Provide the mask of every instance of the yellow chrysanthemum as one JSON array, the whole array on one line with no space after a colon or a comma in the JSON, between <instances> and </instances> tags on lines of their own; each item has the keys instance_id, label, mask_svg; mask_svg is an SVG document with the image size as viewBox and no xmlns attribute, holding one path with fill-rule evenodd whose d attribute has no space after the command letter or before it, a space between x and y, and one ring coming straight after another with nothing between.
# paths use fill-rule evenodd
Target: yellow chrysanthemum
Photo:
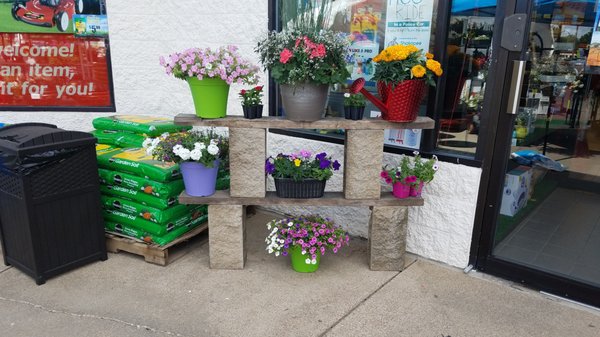
<instances>
[{"instance_id":1,"label":"yellow chrysanthemum","mask_svg":"<svg viewBox=\"0 0 600 337\"><path fill-rule=\"evenodd\" d=\"M441 75L443 72L441 66L441 64L437 61L430 59L429 59L426 61L426 65L427 69L431 70L437 76L441 76Z\"/></svg>"},{"instance_id":2,"label":"yellow chrysanthemum","mask_svg":"<svg viewBox=\"0 0 600 337\"><path fill-rule=\"evenodd\" d=\"M295 159L294 161L294 165L297 167L299 167L301 163L301 160L299 159Z\"/></svg>"},{"instance_id":3,"label":"yellow chrysanthemum","mask_svg":"<svg viewBox=\"0 0 600 337\"><path fill-rule=\"evenodd\" d=\"M423 66L419 65L415 65L415 66L411 68L411 72L413 76L417 78L421 78L425 75L426 71L426 70Z\"/></svg>"},{"instance_id":4,"label":"yellow chrysanthemum","mask_svg":"<svg viewBox=\"0 0 600 337\"><path fill-rule=\"evenodd\" d=\"M413 53L419 52L419 50L416 46L412 45L405 46L403 45L395 45L388 47L381 52L375 57L374 56L373 61L378 63L381 62L386 62L401 61L406 59Z\"/></svg>"},{"instance_id":5,"label":"yellow chrysanthemum","mask_svg":"<svg viewBox=\"0 0 600 337\"><path fill-rule=\"evenodd\" d=\"M433 59L434 57L435 56L431 53L426 53L425 55L427 59Z\"/></svg>"}]
</instances>

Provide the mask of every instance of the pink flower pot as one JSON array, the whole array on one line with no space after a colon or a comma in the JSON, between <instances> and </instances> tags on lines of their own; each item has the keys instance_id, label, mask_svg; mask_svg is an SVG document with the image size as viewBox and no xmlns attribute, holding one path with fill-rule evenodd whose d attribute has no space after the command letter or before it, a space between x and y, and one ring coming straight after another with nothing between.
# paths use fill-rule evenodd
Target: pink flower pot
<instances>
[{"instance_id":1,"label":"pink flower pot","mask_svg":"<svg viewBox=\"0 0 600 337\"><path fill-rule=\"evenodd\" d=\"M410 191L410 185L406 184L402 184L401 182L397 182L393 184L392 194L397 198L405 198L409 197Z\"/></svg>"},{"instance_id":2,"label":"pink flower pot","mask_svg":"<svg viewBox=\"0 0 600 337\"><path fill-rule=\"evenodd\" d=\"M417 185L411 185L409 195L411 197L420 197L422 193L423 183L424 182L419 182L419 184Z\"/></svg>"}]
</instances>

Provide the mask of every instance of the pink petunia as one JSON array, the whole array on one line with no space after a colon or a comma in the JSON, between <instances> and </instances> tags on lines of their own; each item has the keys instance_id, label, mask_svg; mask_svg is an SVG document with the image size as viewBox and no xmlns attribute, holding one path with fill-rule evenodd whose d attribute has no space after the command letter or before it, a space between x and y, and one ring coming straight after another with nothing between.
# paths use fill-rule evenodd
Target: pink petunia
<instances>
[{"instance_id":1,"label":"pink petunia","mask_svg":"<svg viewBox=\"0 0 600 337\"><path fill-rule=\"evenodd\" d=\"M382 179L383 177L384 179L389 177L389 175L387 171L381 171L380 175Z\"/></svg>"},{"instance_id":2,"label":"pink petunia","mask_svg":"<svg viewBox=\"0 0 600 337\"><path fill-rule=\"evenodd\" d=\"M280 62L284 64L288 62L289 60L293 55L293 53L289 50L286 48L284 48L280 54Z\"/></svg>"},{"instance_id":3,"label":"pink petunia","mask_svg":"<svg viewBox=\"0 0 600 337\"><path fill-rule=\"evenodd\" d=\"M386 177L385 180L387 184L391 184L392 182L392 178L388 177Z\"/></svg>"}]
</instances>

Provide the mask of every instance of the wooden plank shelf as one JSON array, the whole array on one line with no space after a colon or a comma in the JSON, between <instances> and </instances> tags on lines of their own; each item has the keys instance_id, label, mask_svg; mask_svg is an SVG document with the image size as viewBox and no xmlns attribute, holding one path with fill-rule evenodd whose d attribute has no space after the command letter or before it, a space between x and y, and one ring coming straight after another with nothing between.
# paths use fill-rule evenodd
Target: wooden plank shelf
<instances>
[{"instance_id":1,"label":"wooden plank shelf","mask_svg":"<svg viewBox=\"0 0 600 337\"><path fill-rule=\"evenodd\" d=\"M382 193L380 199L346 199L342 192L326 192L322 198L297 199L289 198L280 198L275 195L275 192L267 192L266 198L244 197L236 198L230 197L229 190L221 190L208 197L195 197L187 195L185 191L179 196L179 202L183 204L199 204L222 205L291 205L314 206L424 206L424 198L411 198L399 199L392 196L390 192Z\"/></svg>"},{"instance_id":2,"label":"wooden plank shelf","mask_svg":"<svg viewBox=\"0 0 600 337\"><path fill-rule=\"evenodd\" d=\"M329 117L312 122L299 122L286 119L282 117L275 117L267 116L257 119L247 119L240 116L226 116L225 118L213 119L202 119L193 114L180 114L175 117L175 123L179 125L204 126L240 128L269 128L288 129L292 128L303 129L347 129L370 130L395 129L433 129L435 124L431 118L418 116L415 121L408 123L399 123L391 122L378 118L366 118L362 120L354 121L339 117Z\"/></svg>"}]
</instances>

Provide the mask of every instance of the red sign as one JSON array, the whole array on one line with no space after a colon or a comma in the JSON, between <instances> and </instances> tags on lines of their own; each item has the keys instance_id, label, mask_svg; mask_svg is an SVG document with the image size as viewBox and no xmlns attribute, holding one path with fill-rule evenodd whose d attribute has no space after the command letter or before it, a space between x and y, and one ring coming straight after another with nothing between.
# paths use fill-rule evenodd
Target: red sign
<instances>
[{"instance_id":1,"label":"red sign","mask_svg":"<svg viewBox=\"0 0 600 337\"><path fill-rule=\"evenodd\" d=\"M0 109L12 107L80 107L111 108L113 104L107 58L107 41L103 38L77 38L72 35L64 34L40 34L0 33Z\"/></svg>"}]
</instances>

